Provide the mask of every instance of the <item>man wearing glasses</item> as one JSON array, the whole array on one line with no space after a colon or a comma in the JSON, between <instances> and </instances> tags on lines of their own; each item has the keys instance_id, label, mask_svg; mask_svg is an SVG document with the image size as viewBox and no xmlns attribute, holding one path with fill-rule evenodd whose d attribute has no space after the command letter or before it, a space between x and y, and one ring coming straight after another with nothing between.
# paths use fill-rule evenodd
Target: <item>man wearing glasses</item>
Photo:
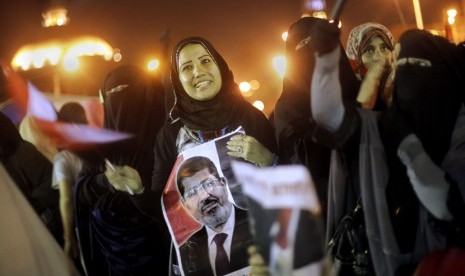
<instances>
[{"instance_id":1,"label":"man wearing glasses","mask_svg":"<svg viewBox=\"0 0 465 276\"><path fill-rule=\"evenodd\" d=\"M177 176L177 184L181 197L182 204L192 216L204 226L180 246L183 271L188 275L224 275L248 267L248 258L247 249L253 242L246 211L236 207L228 198L228 192L227 181L224 177L220 177L214 163L206 157L197 156L185 160L178 169Z\"/></svg>"}]
</instances>

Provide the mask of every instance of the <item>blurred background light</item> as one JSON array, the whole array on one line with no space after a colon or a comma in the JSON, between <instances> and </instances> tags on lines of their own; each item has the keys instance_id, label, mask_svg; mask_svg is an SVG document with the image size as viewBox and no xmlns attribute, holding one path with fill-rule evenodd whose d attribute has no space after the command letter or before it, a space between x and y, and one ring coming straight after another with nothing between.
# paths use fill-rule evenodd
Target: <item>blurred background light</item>
<instances>
[{"instance_id":1,"label":"blurred background light","mask_svg":"<svg viewBox=\"0 0 465 276\"><path fill-rule=\"evenodd\" d=\"M453 25L455 23L457 14L457 10L455 9L450 9L448 10L447 11L448 21L449 25Z\"/></svg>"},{"instance_id":2,"label":"blurred background light","mask_svg":"<svg viewBox=\"0 0 465 276\"><path fill-rule=\"evenodd\" d=\"M147 69L150 71L154 71L158 69L160 65L160 64L159 60L155 59L153 59L149 61L147 65Z\"/></svg>"},{"instance_id":3,"label":"blurred background light","mask_svg":"<svg viewBox=\"0 0 465 276\"><path fill-rule=\"evenodd\" d=\"M28 70L32 67L37 69L49 65L55 66L62 60L71 56L77 57L84 56L101 56L108 61L112 59L113 55L113 49L107 42L102 39L95 37L81 37L70 41L52 41L28 45L24 46L17 51L14 56L11 64L14 69Z\"/></svg>"},{"instance_id":4,"label":"blurred background light","mask_svg":"<svg viewBox=\"0 0 465 276\"><path fill-rule=\"evenodd\" d=\"M77 57L75 56L70 55L70 56L65 57L64 62L63 60L63 65L64 69L68 72L72 72L76 71L79 67L79 62Z\"/></svg>"},{"instance_id":5,"label":"blurred background light","mask_svg":"<svg viewBox=\"0 0 465 276\"><path fill-rule=\"evenodd\" d=\"M249 82L240 82L239 87L240 91L244 93L245 92L249 92L251 90L251 86Z\"/></svg>"},{"instance_id":6,"label":"blurred background light","mask_svg":"<svg viewBox=\"0 0 465 276\"><path fill-rule=\"evenodd\" d=\"M281 36L283 41L286 41L288 36L288 32L286 31L287 32L283 32Z\"/></svg>"},{"instance_id":7,"label":"blurred background light","mask_svg":"<svg viewBox=\"0 0 465 276\"><path fill-rule=\"evenodd\" d=\"M69 21L69 19L67 15L67 11L65 8L57 7L48 10L42 14L43 19L42 24L43 27L63 26L67 24Z\"/></svg>"},{"instance_id":8,"label":"blurred background light","mask_svg":"<svg viewBox=\"0 0 465 276\"><path fill-rule=\"evenodd\" d=\"M286 66L286 61L284 56L277 56L275 57L274 57L272 62L273 66L273 67L280 77L283 78L285 74Z\"/></svg>"},{"instance_id":9,"label":"blurred background light","mask_svg":"<svg viewBox=\"0 0 465 276\"><path fill-rule=\"evenodd\" d=\"M259 81L255 80L252 80L248 83L250 83L250 86L252 90L258 90L260 88L260 84Z\"/></svg>"},{"instance_id":10,"label":"blurred background light","mask_svg":"<svg viewBox=\"0 0 465 276\"><path fill-rule=\"evenodd\" d=\"M265 106L263 102L259 100L257 100L253 102L253 106L259 110L262 111L264 110Z\"/></svg>"}]
</instances>

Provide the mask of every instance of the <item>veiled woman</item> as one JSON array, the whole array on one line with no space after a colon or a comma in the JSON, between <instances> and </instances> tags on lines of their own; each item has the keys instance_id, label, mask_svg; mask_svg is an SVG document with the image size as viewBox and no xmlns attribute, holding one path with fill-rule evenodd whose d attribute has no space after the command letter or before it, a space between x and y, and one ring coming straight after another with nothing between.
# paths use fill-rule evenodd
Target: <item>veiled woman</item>
<instances>
[{"instance_id":1,"label":"veiled woman","mask_svg":"<svg viewBox=\"0 0 465 276\"><path fill-rule=\"evenodd\" d=\"M168 259L163 234L166 229L163 220L157 221L141 212L137 207L138 197L144 190L150 190L151 174L154 162L153 149L155 138L165 118L163 92L162 86L157 82L146 75L140 68L130 65L123 65L109 73L103 83L102 94L104 102L104 128L132 134L134 136L127 140L100 147L95 151L100 155L84 163L76 188L79 236L89 275L153 275L168 274ZM120 174L133 175L143 185L136 189L130 181L122 178ZM131 190L132 194L127 193L126 189ZM105 158L110 162L105 165Z\"/></svg>"}]
</instances>

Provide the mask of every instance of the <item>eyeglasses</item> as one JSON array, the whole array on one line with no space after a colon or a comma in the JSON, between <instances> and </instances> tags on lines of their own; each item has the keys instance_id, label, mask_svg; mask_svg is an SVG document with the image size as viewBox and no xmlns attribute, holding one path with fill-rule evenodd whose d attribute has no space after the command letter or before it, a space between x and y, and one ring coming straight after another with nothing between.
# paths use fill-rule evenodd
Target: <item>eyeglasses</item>
<instances>
[{"instance_id":1,"label":"eyeglasses","mask_svg":"<svg viewBox=\"0 0 465 276\"><path fill-rule=\"evenodd\" d=\"M220 180L215 178L216 179L210 180L211 181L201 183L195 186L188 190L184 193L184 197L187 199L189 199L193 198L199 194L201 188L208 192L216 186L220 186L221 182Z\"/></svg>"}]
</instances>

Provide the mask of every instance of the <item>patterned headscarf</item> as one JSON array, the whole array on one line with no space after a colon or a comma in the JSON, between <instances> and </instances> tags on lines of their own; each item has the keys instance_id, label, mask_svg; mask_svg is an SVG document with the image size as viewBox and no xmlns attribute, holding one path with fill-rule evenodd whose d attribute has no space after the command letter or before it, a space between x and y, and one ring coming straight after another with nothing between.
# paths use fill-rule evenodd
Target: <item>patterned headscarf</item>
<instances>
[{"instance_id":1,"label":"patterned headscarf","mask_svg":"<svg viewBox=\"0 0 465 276\"><path fill-rule=\"evenodd\" d=\"M366 73L368 69L363 65L362 56L362 51L369 42L372 37L378 36L385 42L391 51L393 50L394 46L394 39L392 35L386 27L380 24L376 23L369 22L369 23L362 24L355 27L350 32L346 47L346 53L349 59L353 69L356 74L358 79L362 80Z\"/></svg>"}]
</instances>

